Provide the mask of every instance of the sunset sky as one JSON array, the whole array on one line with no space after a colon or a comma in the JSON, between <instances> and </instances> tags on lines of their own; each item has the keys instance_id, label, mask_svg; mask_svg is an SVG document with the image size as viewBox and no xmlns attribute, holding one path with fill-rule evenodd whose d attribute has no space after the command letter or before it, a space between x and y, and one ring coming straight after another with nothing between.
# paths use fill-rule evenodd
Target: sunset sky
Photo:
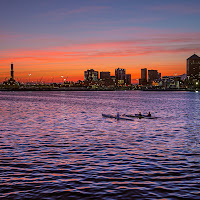
<instances>
[{"instance_id":1,"label":"sunset sky","mask_svg":"<svg viewBox=\"0 0 200 200\"><path fill-rule=\"evenodd\" d=\"M156 69L164 75L170 75L186 73L186 59L194 53L200 55L200 0L168 0L164 1L160 0L116 0L0 0L0 83L10 76L10 63L14 62L15 79L19 81L27 81L29 72L31 81L62 82L61 76L70 80L83 80L83 71L92 68L98 71L110 71L112 76L116 68L125 68L127 73L131 73L133 82L140 77L140 69L145 67L149 69Z\"/></svg>"}]
</instances>

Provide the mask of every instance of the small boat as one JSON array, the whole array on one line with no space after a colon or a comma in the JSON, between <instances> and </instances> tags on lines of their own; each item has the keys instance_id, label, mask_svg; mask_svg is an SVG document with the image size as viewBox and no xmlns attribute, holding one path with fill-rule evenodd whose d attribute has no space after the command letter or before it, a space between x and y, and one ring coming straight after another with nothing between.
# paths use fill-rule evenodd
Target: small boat
<instances>
[{"instance_id":1,"label":"small boat","mask_svg":"<svg viewBox=\"0 0 200 200\"><path fill-rule=\"evenodd\" d=\"M113 118L119 120L124 120L135 121L133 119L125 117L119 117L121 116L118 117L113 115L103 114L101 115L104 117L109 118Z\"/></svg>"},{"instance_id":2,"label":"small boat","mask_svg":"<svg viewBox=\"0 0 200 200\"><path fill-rule=\"evenodd\" d=\"M146 115L139 115L141 114L130 115L132 114L128 115L125 114L122 116L134 118L139 118L139 119L143 118L152 119L156 119L159 117L155 117Z\"/></svg>"}]
</instances>

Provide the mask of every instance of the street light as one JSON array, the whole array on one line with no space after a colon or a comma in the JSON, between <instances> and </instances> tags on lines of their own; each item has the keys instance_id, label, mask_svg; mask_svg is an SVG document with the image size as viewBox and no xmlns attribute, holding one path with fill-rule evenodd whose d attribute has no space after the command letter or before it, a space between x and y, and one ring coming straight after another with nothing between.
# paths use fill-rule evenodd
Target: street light
<instances>
[{"instance_id":1,"label":"street light","mask_svg":"<svg viewBox=\"0 0 200 200\"><path fill-rule=\"evenodd\" d=\"M30 83L30 78L31 74L30 73L28 74L29 78L29 85Z\"/></svg>"},{"instance_id":2,"label":"street light","mask_svg":"<svg viewBox=\"0 0 200 200\"><path fill-rule=\"evenodd\" d=\"M63 77L65 76L61 75L62 80L61 83L62 85L63 81Z\"/></svg>"}]
</instances>

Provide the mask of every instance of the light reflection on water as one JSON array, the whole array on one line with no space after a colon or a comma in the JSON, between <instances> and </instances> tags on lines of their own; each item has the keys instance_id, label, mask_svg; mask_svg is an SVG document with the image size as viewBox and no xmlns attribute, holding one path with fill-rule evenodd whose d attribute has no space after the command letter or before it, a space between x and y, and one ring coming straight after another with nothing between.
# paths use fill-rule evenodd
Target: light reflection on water
<instances>
[{"instance_id":1,"label":"light reflection on water","mask_svg":"<svg viewBox=\"0 0 200 200\"><path fill-rule=\"evenodd\" d=\"M199 144L200 140L199 132L200 128L200 97L199 93L183 92L152 92L130 91L118 91L114 92L0 92L0 198L11 199L64 199L68 198L75 199L154 199L158 198L173 199L199 199L200 173L200 148ZM112 114L120 113L132 114L140 112L145 113L150 112L159 119L136 119L132 121L117 121L113 119L102 118L101 113Z\"/></svg>"}]
</instances>

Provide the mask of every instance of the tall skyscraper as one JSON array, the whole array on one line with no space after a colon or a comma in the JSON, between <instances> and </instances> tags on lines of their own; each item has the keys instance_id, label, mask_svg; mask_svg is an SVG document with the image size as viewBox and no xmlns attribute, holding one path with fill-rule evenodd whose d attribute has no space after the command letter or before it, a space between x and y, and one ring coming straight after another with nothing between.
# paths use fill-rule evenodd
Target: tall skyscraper
<instances>
[{"instance_id":1,"label":"tall skyscraper","mask_svg":"<svg viewBox=\"0 0 200 200\"><path fill-rule=\"evenodd\" d=\"M192 55L192 56L187 59L187 75L189 80L200 80L200 57L195 54Z\"/></svg>"},{"instance_id":2,"label":"tall skyscraper","mask_svg":"<svg viewBox=\"0 0 200 200\"><path fill-rule=\"evenodd\" d=\"M125 69L123 69L117 68L116 70L115 68L115 72L116 82L118 84L124 84L125 82Z\"/></svg>"},{"instance_id":3,"label":"tall skyscraper","mask_svg":"<svg viewBox=\"0 0 200 200\"><path fill-rule=\"evenodd\" d=\"M139 79L139 84L142 85L146 85L147 83L147 68L143 68L145 69L141 69L141 79Z\"/></svg>"},{"instance_id":4,"label":"tall skyscraper","mask_svg":"<svg viewBox=\"0 0 200 200\"><path fill-rule=\"evenodd\" d=\"M84 80L87 81L98 81L98 71L95 71L94 69L90 69L86 71L84 71Z\"/></svg>"},{"instance_id":5,"label":"tall skyscraper","mask_svg":"<svg viewBox=\"0 0 200 200\"><path fill-rule=\"evenodd\" d=\"M142 80L147 82L147 68L143 68L145 69L141 69L141 78Z\"/></svg>"}]
</instances>

